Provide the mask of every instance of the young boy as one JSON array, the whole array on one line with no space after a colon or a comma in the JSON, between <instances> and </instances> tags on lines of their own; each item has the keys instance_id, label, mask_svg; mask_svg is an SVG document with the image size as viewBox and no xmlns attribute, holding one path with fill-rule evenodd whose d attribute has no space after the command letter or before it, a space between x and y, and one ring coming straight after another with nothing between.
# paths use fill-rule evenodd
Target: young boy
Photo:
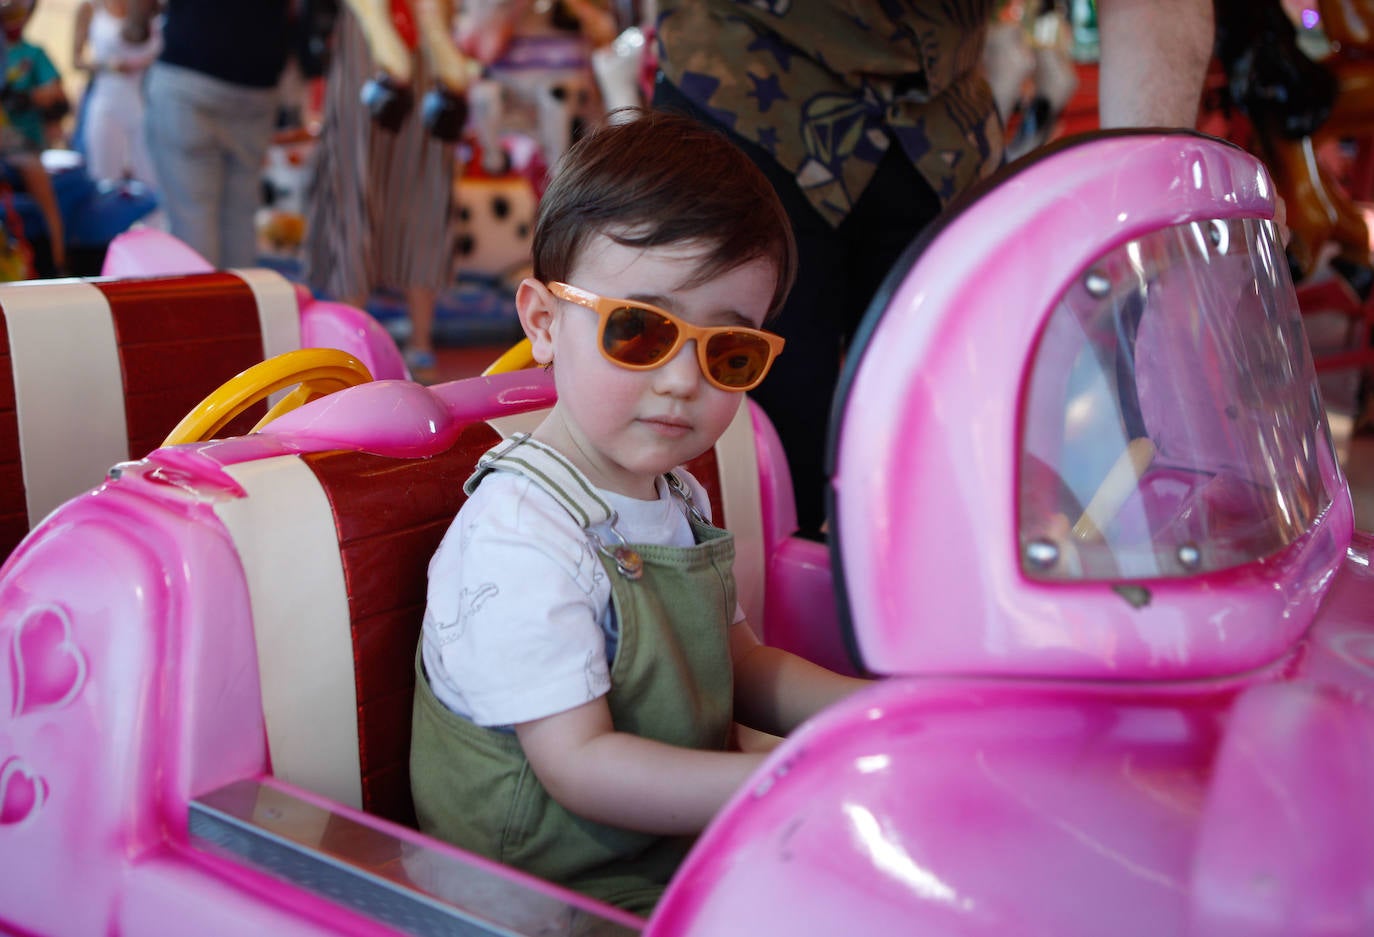
<instances>
[{"instance_id":1,"label":"young boy","mask_svg":"<svg viewBox=\"0 0 1374 937\"><path fill-rule=\"evenodd\" d=\"M795 272L795 250L786 216L764 176L724 137L686 118L665 113L619 112L566 153L542 201L533 241L534 275L517 288L517 309L537 362L552 366L558 401L530 438L518 437L491 450L465 488L470 494L429 566L428 600L419 655L411 760L412 790L421 827L433 835L639 913L649 913L691 841L764 756L727 750L733 721L782 735L819 709L863 685L758 642L736 603L731 535L708 524L706 494L680 466L714 444L783 344L760 326L782 304Z\"/></svg>"}]
</instances>

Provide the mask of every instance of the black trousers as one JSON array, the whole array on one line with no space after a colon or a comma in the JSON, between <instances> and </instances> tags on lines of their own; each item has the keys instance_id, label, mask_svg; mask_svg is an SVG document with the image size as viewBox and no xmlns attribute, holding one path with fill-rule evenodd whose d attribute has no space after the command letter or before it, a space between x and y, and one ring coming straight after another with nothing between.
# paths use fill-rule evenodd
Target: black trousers
<instances>
[{"instance_id":1,"label":"black trousers","mask_svg":"<svg viewBox=\"0 0 1374 937\"><path fill-rule=\"evenodd\" d=\"M765 149L735 134L689 100L660 74L655 88L654 107L683 112L725 133L769 178L789 216L799 252L798 278L780 315L768 325L788 341L765 381L751 395L764 409L777 430L785 450L794 487L800 531L807 536L818 537L825 517L826 456L832 403L846 349L880 284L906 247L941 210L939 199L894 140L871 182L843 222L835 228L812 206L791 174L780 167Z\"/></svg>"}]
</instances>

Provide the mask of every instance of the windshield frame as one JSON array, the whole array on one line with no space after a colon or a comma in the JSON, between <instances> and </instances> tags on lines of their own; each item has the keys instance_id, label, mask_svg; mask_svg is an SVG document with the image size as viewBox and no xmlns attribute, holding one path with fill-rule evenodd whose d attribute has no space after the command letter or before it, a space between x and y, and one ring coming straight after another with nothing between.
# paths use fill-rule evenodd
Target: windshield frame
<instances>
[{"instance_id":1,"label":"windshield frame","mask_svg":"<svg viewBox=\"0 0 1374 937\"><path fill-rule=\"evenodd\" d=\"M1047 581L1146 580L1192 576L1254 562L1297 542L1338 494L1321 465L1336 460L1295 295L1271 222L1238 218L1188 222L1145 233L1099 254L1062 291L1036 341L1026 371L1018 425L1017 506L1020 567L1028 578Z\"/></svg>"}]
</instances>

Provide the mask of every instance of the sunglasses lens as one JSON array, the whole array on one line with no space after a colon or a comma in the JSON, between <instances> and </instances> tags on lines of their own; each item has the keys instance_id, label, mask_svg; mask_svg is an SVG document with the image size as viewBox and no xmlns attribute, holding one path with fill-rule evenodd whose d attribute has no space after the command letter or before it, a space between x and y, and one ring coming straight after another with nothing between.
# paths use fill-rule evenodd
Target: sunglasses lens
<instances>
[{"instance_id":1,"label":"sunglasses lens","mask_svg":"<svg viewBox=\"0 0 1374 937\"><path fill-rule=\"evenodd\" d=\"M710 375L725 388L745 388L757 382L765 372L771 360L771 349L767 341L757 334L746 332L722 332L712 336L707 343L706 354Z\"/></svg>"},{"instance_id":2,"label":"sunglasses lens","mask_svg":"<svg viewBox=\"0 0 1374 937\"><path fill-rule=\"evenodd\" d=\"M677 326L671 321L644 307L624 306L613 310L607 318L602 337L603 348L612 359L631 366L648 366L663 362L679 336Z\"/></svg>"}]
</instances>

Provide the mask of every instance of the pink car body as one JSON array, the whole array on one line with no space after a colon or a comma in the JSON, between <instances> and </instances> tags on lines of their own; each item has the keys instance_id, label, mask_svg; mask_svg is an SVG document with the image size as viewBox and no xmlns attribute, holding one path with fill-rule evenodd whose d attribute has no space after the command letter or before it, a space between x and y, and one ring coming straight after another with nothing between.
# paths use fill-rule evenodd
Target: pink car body
<instances>
[{"instance_id":1,"label":"pink car body","mask_svg":"<svg viewBox=\"0 0 1374 937\"><path fill-rule=\"evenodd\" d=\"M743 592L768 641L844 667L844 649L881 681L813 719L782 743L704 833L647 922L465 853L359 807L388 782L358 765L376 738L355 672L374 658L412 656L419 612L367 606L372 587L391 578L405 503L430 494L403 481L493 437L484 420L510 420L552 402L548 377L527 371L437 386L385 380L341 391L283 416L259 435L160 449L52 513L0 568L0 698L11 703L0 733L0 928L35 934L748 933L1321 935L1374 932L1374 608L1367 535L1354 532L1350 496L1335 459L1272 219L1274 194L1263 167L1236 147L1183 134L1102 136L1048 152L1005 176L914 248L876 300L841 394L834 460L833 567L824 548L791 538L790 485L766 419L747 407L738 423L751 445L747 465L717 450L722 489L743 471L745 495L724 496L727 525L745 521ZM408 615L412 644L353 644L360 623ZM341 619L343 637L309 629Z\"/></svg>"}]
</instances>

